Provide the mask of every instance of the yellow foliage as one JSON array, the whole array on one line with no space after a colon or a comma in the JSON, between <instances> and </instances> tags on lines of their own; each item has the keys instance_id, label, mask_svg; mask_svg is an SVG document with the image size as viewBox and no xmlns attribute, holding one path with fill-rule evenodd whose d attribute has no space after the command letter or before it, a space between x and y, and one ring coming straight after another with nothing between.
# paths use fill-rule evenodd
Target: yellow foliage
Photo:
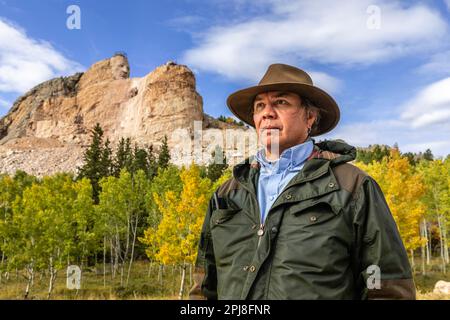
<instances>
[{"instance_id":1,"label":"yellow foliage","mask_svg":"<svg viewBox=\"0 0 450 320\"><path fill-rule=\"evenodd\" d=\"M402 158L397 150L393 149L389 157L385 157L381 162L374 162L368 165L357 163L357 166L368 173L371 177L375 179L380 186L384 194L405 246L407 250L413 250L421 246L427 240L422 238L421 239L419 226L421 220L425 213L425 205L419 200L425 191L425 185L420 175L415 173L407 158Z\"/></svg>"},{"instance_id":2,"label":"yellow foliage","mask_svg":"<svg viewBox=\"0 0 450 320\"><path fill-rule=\"evenodd\" d=\"M190 263L194 263L196 259L198 240L211 192L211 183L209 179L200 177L200 170L197 165L193 164L188 168L183 168L180 175L183 186L184 187L179 197L173 191L167 191L162 196L154 193L154 198L158 207L162 214L162 219L156 230L151 229L145 230L144 237L140 240L150 246L147 251L148 256L153 256L152 248L156 248L155 259L163 264Z\"/></svg>"}]
</instances>

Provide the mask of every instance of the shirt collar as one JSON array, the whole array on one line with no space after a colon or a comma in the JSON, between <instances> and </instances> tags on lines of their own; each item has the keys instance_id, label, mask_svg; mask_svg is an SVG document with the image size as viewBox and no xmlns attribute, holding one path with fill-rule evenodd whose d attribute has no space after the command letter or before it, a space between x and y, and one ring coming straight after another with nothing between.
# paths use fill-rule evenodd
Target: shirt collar
<instances>
[{"instance_id":1,"label":"shirt collar","mask_svg":"<svg viewBox=\"0 0 450 320\"><path fill-rule=\"evenodd\" d=\"M296 145L285 150L281 153L280 158L274 161L270 161L266 159L265 152L264 148L259 150L256 154L255 159L260 163L262 171L269 173L280 173L288 169L292 171L298 171L300 167L304 162L310 155L313 149L313 140L310 138L303 143Z\"/></svg>"}]
</instances>

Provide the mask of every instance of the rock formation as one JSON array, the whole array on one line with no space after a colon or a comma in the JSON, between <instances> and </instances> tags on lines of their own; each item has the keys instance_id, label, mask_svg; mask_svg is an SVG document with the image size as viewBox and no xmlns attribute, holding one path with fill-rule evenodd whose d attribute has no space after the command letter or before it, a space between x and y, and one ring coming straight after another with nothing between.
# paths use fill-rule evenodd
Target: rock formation
<instances>
[{"instance_id":1,"label":"rock formation","mask_svg":"<svg viewBox=\"0 0 450 320\"><path fill-rule=\"evenodd\" d=\"M62 171L75 171L82 163L83 150L90 142L90 131L98 121L113 146L122 137L130 137L132 141L142 145L158 144L166 134L168 138L169 146L175 146L171 134L178 129L183 129L192 139L194 132L194 121L202 121L203 130L225 130L231 128L248 131L244 128L224 123L204 114L202 98L196 90L195 76L188 67L170 61L141 78L130 78L128 59L123 55L117 53L114 57L95 63L86 72L50 80L38 85L22 96L15 102L7 115L0 119L0 172L12 173L18 169L40 176ZM203 142L202 146L207 147L208 143ZM182 159L174 159L176 164Z\"/></svg>"}]
</instances>

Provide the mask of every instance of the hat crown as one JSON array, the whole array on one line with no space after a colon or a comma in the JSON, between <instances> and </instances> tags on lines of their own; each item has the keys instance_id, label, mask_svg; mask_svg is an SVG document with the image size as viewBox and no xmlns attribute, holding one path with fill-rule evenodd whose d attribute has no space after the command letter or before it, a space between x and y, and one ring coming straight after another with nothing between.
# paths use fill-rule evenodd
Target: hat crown
<instances>
[{"instance_id":1,"label":"hat crown","mask_svg":"<svg viewBox=\"0 0 450 320\"><path fill-rule=\"evenodd\" d=\"M311 85L313 85L313 82L310 76L304 71L295 67L289 65L283 64L273 64L269 66L269 67L263 77L260 81L258 85L263 85L279 83L301 83Z\"/></svg>"}]
</instances>

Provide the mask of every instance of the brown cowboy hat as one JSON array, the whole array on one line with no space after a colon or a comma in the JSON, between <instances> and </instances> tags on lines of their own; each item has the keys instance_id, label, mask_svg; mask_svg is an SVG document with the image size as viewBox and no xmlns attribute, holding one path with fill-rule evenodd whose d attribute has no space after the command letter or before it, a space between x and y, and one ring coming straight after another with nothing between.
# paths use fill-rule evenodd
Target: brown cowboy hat
<instances>
[{"instance_id":1,"label":"brown cowboy hat","mask_svg":"<svg viewBox=\"0 0 450 320\"><path fill-rule=\"evenodd\" d=\"M319 125L311 131L311 136L315 136L323 134L332 130L337 124L340 118L340 111L338 105L331 96L321 89L313 85L312 79L305 71L289 65L283 64L271 64L258 85L237 91L230 95L227 100L227 104L230 110L241 120L253 127L255 127L253 119L253 101L258 94L270 91L284 91L298 93L301 97L308 98L321 112Z\"/></svg>"}]
</instances>

